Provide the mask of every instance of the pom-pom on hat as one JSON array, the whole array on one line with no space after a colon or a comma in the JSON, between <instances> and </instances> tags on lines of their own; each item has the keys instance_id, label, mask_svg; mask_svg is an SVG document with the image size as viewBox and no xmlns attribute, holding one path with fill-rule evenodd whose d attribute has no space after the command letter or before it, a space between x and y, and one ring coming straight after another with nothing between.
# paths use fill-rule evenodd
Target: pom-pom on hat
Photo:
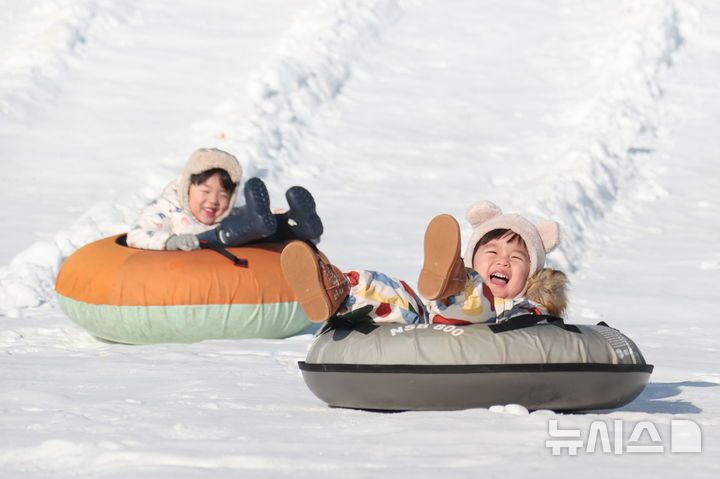
<instances>
[{"instance_id":1,"label":"pom-pom on hat","mask_svg":"<svg viewBox=\"0 0 720 479\"><path fill-rule=\"evenodd\" d=\"M226 171L234 183L238 185L242 175L242 168L236 157L224 151L214 148L201 148L196 150L191 154L186 163L178 183L178 198L180 205L184 210L189 211L189 189L191 182L191 176L215 168L220 168ZM237 198L239 188L236 187L230 198L229 208L223 214L218 216L215 221L217 223L229 216Z\"/></svg>"},{"instance_id":2,"label":"pom-pom on hat","mask_svg":"<svg viewBox=\"0 0 720 479\"><path fill-rule=\"evenodd\" d=\"M466 212L466 218L474 229L468 242L464 261L466 266L472 268L475 249L478 243L483 236L491 231L499 229L508 229L519 235L524 241L527 247L530 259L530 277L544 267L545 255L554 249L560 243L560 228L558 223L554 221L542 221L534 225L523 217L517 214L503 214L501 208L489 201L481 201L470 206Z\"/></svg>"}]
</instances>

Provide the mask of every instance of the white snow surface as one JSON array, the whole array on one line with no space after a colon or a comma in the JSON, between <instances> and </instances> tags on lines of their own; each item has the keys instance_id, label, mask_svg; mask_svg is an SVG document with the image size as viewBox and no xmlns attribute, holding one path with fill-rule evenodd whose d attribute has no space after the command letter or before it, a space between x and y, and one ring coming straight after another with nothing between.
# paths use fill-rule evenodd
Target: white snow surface
<instances>
[{"instance_id":1,"label":"white snow surface","mask_svg":"<svg viewBox=\"0 0 720 479\"><path fill-rule=\"evenodd\" d=\"M0 477L158 478L169 477L496 477L555 476L717 477L720 446L720 329L714 313L720 287L720 136L720 6L710 0L560 1L380 0L249 1L195 0L0 0L0 197L1 209L0 303ZM143 205L179 172L191 150L201 146L218 146L239 156L248 174L263 177L277 206L283 206L285 188L300 183L312 191L327 230L320 245L339 266L381 270L414 283L421 263L421 238L428 219L443 211L461 218L471 202L489 198L508 210L562 222L565 241L548 262L567 271L572 279L570 323L608 322L634 339L656 370L642 396L621 409L580 414L558 414L510 405L453 412L377 413L329 408L308 391L297 368L313 338L310 333L283 340L206 341L201 343L130 346L100 342L65 317L52 298L55 276L63 260L85 243L125 230ZM635 425L648 421L658 430L665 452L601 451L553 456L546 444L552 419L563 429L578 428L585 439L593 424L622 425L626 443ZM702 453L671 452L670 429L673 420L692 420L702 430Z\"/></svg>"}]
</instances>

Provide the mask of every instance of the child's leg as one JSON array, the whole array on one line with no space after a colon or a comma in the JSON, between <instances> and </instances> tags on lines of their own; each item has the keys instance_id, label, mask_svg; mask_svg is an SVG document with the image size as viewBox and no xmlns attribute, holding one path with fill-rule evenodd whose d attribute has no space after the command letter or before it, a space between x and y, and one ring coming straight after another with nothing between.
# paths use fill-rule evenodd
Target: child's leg
<instances>
[{"instance_id":1,"label":"child's leg","mask_svg":"<svg viewBox=\"0 0 720 479\"><path fill-rule=\"evenodd\" d=\"M269 196L265 185L259 178L253 177L246 182L243 192L245 197L246 204L233 210L232 214L223 220L217 228L205 232L198 235L198 239L213 242L219 242L226 246L238 246L267 237L275 233L277 228L277 221L271 212L269 206Z\"/></svg>"},{"instance_id":2,"label":"child's leg","mask_svg":"<svg viewBox=\"0 0 720 479\"><path fill-rule=\"evenodd\" d=\"M316 205L311 193L304 188L299 186L293 186L286 191L286 197L289 208L287 212L276 216L278 219L278 235L286 235L289 239L312 240L318 239L323 233L323 225L321 220L316 211Z\"/></svg>"},{"instance_id":3,"label":"child's leg","mask_svg":"<svg viewBox=\"0 0 720 479\"><path fill-rule=\"evenodd\" d=\"M368 314L372 320L378 323L406 323L411 324L428 322L427 312L422 302L412 289L404 282L374 271L358 270L344 273L350 281L351 287L345 306L349 312L371 305L372 309Z\"/></svg>"},{"instance_id":4,"label":"child's leg","mask_svg":"<svg viewBox=\"0 0 720 479\"><path fill-rule=\"evenodd\" d=\"M367 315L376 322L416 323L428 321L426 311L420 299L404 282L390 278L383 274L370 271L353 271L343 274L338 268L331 264L325 255L305 242L295 241L286 246L281 257L281 264L285 278L295 293L302 308L312 322L324 322L336 313L348 313L370 305L372 309Z\"/></svg>"},{"instance_id":5,"label":"child's leg","mask_svg":"<svg viewBox=\"0 0 720 479\"><path fill-rule=\"evenodd\" d=\"M293 186L286 191L286 198L288 203L289 209L284 212L274 214L277 224L277 229L275 234L265 239L265 241L274 242L280 242L297 239L301 240L317 242L324 230L322 221L318 215L316 209L316 205L312 194L304 188L299 186Z\"/></svg>"},{"instance_id":6,"label":"child's leg","mask_svg":"<svg viewBox=\"0 0 720 479\"><path fill-rule=\"evenodd\" d=\"M484 283L479 274L470 268L466 268L466 282L464 287L459 293L442 300L434 300L427 303L428 313L432 323L463 324L494 322L496 318L494 303L494 298L490 290Z\"/></svg>"},{"instance_id":7,"label":"child's leg","mask_svg":"<svg viewBox=\"0 0 720 479\"><path fill-rule=\"evenodd\" d=\"M465 270L460 253L460 228L455 218L446 214L441 214L432 219L426 230L424 238L424 262L418 280L418 290L423 297L429 300L443 299L454 295L461 291L466 283Z\"/></svg>"},{"instance_id":8,"label":"child's leg","mask_svg":"<svg viewBox=\"0 0 720 479\"><path fill-rule=\"evenodd\" d=\"M428 225L424 239L424 263L418 281L418 288L423 297L428 301L426 305L431 322L457 324L479 323L496 320L493 295L478 273L464 266L460 254L460 230L457 222L451 215L437 215Z\"/></svg>"},{"instance_id":9,"label":"child's leg","mask_svg":"<svg viewBox=\"0 0 720 479\"><path fill-rule=\"evenodd\" d=\"M329 262L326 256L308 243L300 241L293 241L285 247L281 255L281 266L286 280L295 293L303 310L312 322L321 322L325 321L339 310L346 301L350 288L350 282L340 270Z\"/></svg>"}]
</instances>

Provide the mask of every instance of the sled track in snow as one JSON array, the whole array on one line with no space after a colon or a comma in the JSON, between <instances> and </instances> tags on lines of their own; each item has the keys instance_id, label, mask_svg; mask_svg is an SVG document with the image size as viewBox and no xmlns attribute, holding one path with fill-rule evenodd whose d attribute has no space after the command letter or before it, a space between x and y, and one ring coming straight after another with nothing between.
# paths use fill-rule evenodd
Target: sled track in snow
<instances>
[{"instance_id":1,"label":"sled track in snow","mask_svg":"<svg viewBox=\"0 0 720 479\"><path fill-rule=\"evenodd\" d=\"M43 0L29 9L22 5L4 12L5 22L0 23L0 27L3 31L4 53L0 55L0 116L17 121L27 120L32 111L37 111L36 105L52 103L59 94L56 79L72 67L72 63L77 60L77 53L89 39L97 39L105 31L128 21L130 9L125 1L87 0L82 2L63 0Z\"/></svg>"},{"instance_id":2,"label":"sled track in snow","mask_svg":"<svg viewBox=\"0 0 720 479\"><path fill-rule=\"evenodd\" d=\"M654 9L638 35L636 54L619 67L616 83L610 86L592 114L596 124L590 143L562 152L560 160L570 167L539 185L525 187L528 211L542 217L555 218L563 224L566 240L555 258L562 268L572 271L582 260L588 239L596 233L606 215L624 208L639 195L651 199L661 193L653 184L652 175L638 166L643 157L653 150L663 94L661 84L662 73L672 64L674 56L682 44L680 8L684 8L683 0L667 1L662 9ZM338 97L352 74L353 64L368 45L403 13L396 0L380 0L372 2L338 0L325 2L305 12L283 39L277 53L255 77L251 91L255 113L242 124L226 124L228 129L250 127L246 138L229 140L222 146L239 154L248 175L266 177L271 181L296 164L295 154L302 148L313 118ZM57 269L64 259L82 244L122 230L130 219L128 205L112 206L101 203L83 216L69 231L59 232L52 241L35 244L15 257L9 267L0 269L0 312L13 312L19 308L36 306L51 299ZM216 110L233 111L233 98ZM143 198L127 202L137 206Z\"/></svg>"},{"instance_id":3,"label":"sled track in snow","mask_svg":"<svg viewBox=\"0 0 720 479\"><path fill-rule=\"evenodd\" d=\"M294 154L300 148L312 117L316 116L324 106L336 99L351 76L353 64L367 45L375 41L381 31L400 16L402 11L396 0L378 0L371 2L360 0L327 0L305 12L283 39L277 54L263 67L254 80L252 91L255 112L250 120L251 132L246 139L228 141L223 147L238 154L248 176L259 176L273 179L294 163ZM20 308L37 306L52 299L55 277L63 260L83 244L124 230L142 201L140 194L125 205L98 204L67 231L58 232L52 241L38 242L16 256L7 268L0 268L0 314L17 315ZM56 61L65 66L63 58L71 56L77 43L82 42L83 34L76 33L77 42L69 41ZM76 22L89 30L95 10L87 6L89 20ZM222 111L233 111L233 98L216 109ZM228 129L242 129L243 125L226 124ZM70 32L83 32L81 27L73 27Z\"/></svg>"},{"instance_id":4,"label":"sled track in snow","mask_svg":"<svg viewBox=\"0 0 720 479\"><path fill-rule=\"evenodd\" d=\"M561 153L563 164L568 166L566 170L542 183L527 188L528 210L541 217L557 219L563 226L564 240L554 258L561 268L570 271L576 270L581 262L588 242L600 232L603 219L608 215L631 212L636 201L650 201L665 194L664 190L654 183L652 166L644 162L652 153L656 144L663 97L662 78L664 72L673 65L673 59L684 43L681 28L685 16L695 19L698 15L689 4L680 0L664 2L663 8L652 10L642 29L634 32L641 37L633 56L621 62L625 68L617 72L616 82L607 89L597 107L586 119L594 122L595 134L589 143Z\"/></svg>"},{"instance_id":5,"label":"sled track in snow","mask_svg":"<svg viewBox=\"0 0 720 479\"><path fill-rule=\"evenodd\" d=\"M359 0L335 0L324 2L306 11L296 21L278 48L278 54L254 77L250 90L255 112L250 120L250 132L247 138L228 143L228 150L239 153L248 176L259 176L271 179L279 177L285 169L296 164L295 153L301 148L311 122L322 110L324 106L332 102L340 95L351 76L354 64L367 46L373 44L384 29L401 17L402 9L395 0L378 0L371 2ZM232 98L228 103L220 106L220 110L230 112L234 111ZM244 125L235 125L238 130Z\"/></svg>"},{"instance_id":6,"label":"sled track in snow","mask_svg":"<svg viewBox=\"0 0 720 479\"><path fill-rule=\"evenodd\" d=\"M594 124L589 142L564 151L560 160L568 168L544 182L526 186L527 211L541 217L558 219L563 225L565 240L554 260L564 269L573 272L582 261L589 239L597 235L605 216L630 210L634 201L655 199L665 192L653 182L654 171L642 162L654 151L663 98L662 77L664 72L673 65L673 58L683 45L682 24L697 17L697 12L683 0L668 0L659 8L649 8L643 25L631 24L633 52L613 66L616 80L601 93L589 118ZM246 151L247 155L243 162L249 174L277 179L287 167L298 166L295 155L302 147L313 117L340 94L351 75L353 61L368 43L372 42L385 27L402 14L396 1L388 0L367 5L363 2L326 3L318 11L308 11L286 38L278 56L257 76L253 91L256 113L251 121L253 130L248 139L229 145L231 151ZM309 31L322 33L314 36L308 32L307 24L314 25ZM224 110L233 111L227 104Z\"/></svg>"}]
</instances>

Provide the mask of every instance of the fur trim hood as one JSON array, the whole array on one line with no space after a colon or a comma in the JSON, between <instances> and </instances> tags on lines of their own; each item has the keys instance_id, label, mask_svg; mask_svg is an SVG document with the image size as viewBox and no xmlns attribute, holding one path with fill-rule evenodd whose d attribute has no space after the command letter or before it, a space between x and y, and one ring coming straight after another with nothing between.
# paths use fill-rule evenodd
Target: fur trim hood
<instances>
[{"instance_id":1,"label":"fur trim hood","mask_svg":"<svg viewBox=\"0 0 720 479\"><path fill-rule=\"evenodd\" d=\"M200 148L191 154L186 163L183 171L178 181L177 195L180 206L186 211L190 212L189 203L189 195L190 179L192 175L198 174L213 168L220 168L226 171L236 186L235 190L230 198L229 208L221 215L217 217L215 223L218 223L225 218L230 215L238 194L240 180L242 176L242 168L236 157L224 151L214 148Z\"/></svg>"},{"instance_id":2,"label":"fur trim hood","mask_svg":"<svg viewBox=\"0 0 720 479\"><path fill-rule=\"evenodd\" d=\"M563 271L545 268L530 276L528 281L526 293L526 298L543 306L551 316L564 317L568 303L567 294L569 280Z\"/></svg>"}]
</instances>

